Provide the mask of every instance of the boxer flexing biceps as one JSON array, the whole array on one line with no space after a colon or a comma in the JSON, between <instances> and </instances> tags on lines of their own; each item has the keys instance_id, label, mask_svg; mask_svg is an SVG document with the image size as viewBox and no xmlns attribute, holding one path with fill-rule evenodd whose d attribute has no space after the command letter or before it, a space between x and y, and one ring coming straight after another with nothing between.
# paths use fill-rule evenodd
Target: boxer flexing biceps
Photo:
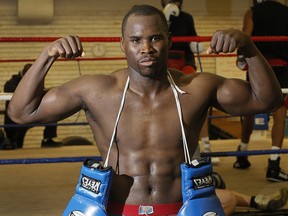
<instances>
[{"instance_id":1,"label":"boxer flexing biceps","mask_svg":"<svg viewBox=\"0 0 288 216\"><path fill-rule=\"evenodd\" d=\"M182 206L181 179L180 165L185 161L184 153L183 140L187 142L188 157L192 157L197 146L202 125L206 118L208 108L212 106L233 115L244 115L271 111L278 108L282 104L283 99L279 85L271 68L251 40L249 36L240 31L231 29L218 31L213 34L208 54L233 52L237 49L243 54L251 69L250 75L250 82L236 79L227 79L211 73L202 73L186 75L177 70L167 70L167 61L168 51L172 44L165 17L161 11L149 5L139 5L133 7L126 15L123 20L122 27L121 47L127 58L128 67L106 75L87 75L79 77L52 89L43 95L43 86L45 77L55 60L60 57L70 59L80 57L83 51L80 39L76 36L69 36L56 40L45 47L18 86L9 105L8 113L13 120L18 123L52 122L59 121L83 109L102 157L114 171L108 202L108 214L125 215L157 215L157 211L164 215L176 215ZM120 208L112 208L117 212L110 212L109 204Z\"/></svg>"}]
</instances>

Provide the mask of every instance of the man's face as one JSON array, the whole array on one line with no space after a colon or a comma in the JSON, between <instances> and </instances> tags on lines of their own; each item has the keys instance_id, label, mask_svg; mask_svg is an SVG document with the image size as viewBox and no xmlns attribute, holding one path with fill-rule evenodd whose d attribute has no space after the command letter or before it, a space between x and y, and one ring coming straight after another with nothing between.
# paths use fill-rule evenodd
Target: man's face
<instances>
[{"instance_id":1,"label":"man's face","mask_svg":"<svg viewBox=\"0 0 288 216\"><path fill-rule=\"evenodd\" d=\"M160 72L166 71L167 67L168 50L171 45L171 38L160 19L159 15L145 16L137 16L133 15L128 18L126 26L123 37L121 41L121 47L127 58L128 66L131 69L146 77L157 77L157 74Z\"/></svg>"}]
</instances>

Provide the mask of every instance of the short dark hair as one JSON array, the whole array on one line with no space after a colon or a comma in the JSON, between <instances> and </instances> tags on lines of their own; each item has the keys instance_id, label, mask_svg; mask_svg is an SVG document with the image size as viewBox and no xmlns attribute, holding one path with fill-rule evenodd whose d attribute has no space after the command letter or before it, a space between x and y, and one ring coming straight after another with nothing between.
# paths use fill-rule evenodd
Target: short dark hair
<instances>
[{"instance_id":1,"label":"short dark hair","mask_svg":"<svg viewBox=\"0 0 288 216\"><path fill-rule=\"evenodd\" d=\"M154 7L150 5L134 5L130 10L124 17L122 23L122 36L124 36L124 33L126 26L128 18L133 15L138 16L145 16L158 15L163 23L163 26L167 32L168 35L168 28L167 21L162 11L161 11L155 7Z\"/></svg>"}]
</instances>

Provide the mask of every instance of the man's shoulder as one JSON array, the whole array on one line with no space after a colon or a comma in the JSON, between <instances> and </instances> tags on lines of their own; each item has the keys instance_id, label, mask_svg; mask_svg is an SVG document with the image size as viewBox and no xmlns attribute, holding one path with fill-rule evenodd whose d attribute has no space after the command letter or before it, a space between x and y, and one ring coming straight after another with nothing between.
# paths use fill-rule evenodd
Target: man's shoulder
<instances>
[{"instance_id":1,"label":"man's shoulder","mask_svg":"<svg viewBox=\"0 0 288 216\"><path fill-rule=\"evenodd\" d=\"M194 72L196 73L189 74L185 74L183 73L174 75L176 80L180 83L187 83L185 84L194 83L194 84L196 83L201 84L202 82L206 84L212 84L213 81L215 80L215 81L222 78L214 73L208 72Z\"/></svg>"},{"instance_id":2,"label":"man's shoulder","mask_svg":"<svg viewBox=\"0 0 288 216\"><path fill-rule=\"evenodd\" d=\"M196 92L200 94L198 95L202 95L203 94L198 92L211 92L215 90L222 82L223 84L223 78L213 73L207 72L198 72L190 74L185 74L181 72L179 74L177 71L171 70L171 74L173 78L176 85L182 90L189 94L195 93Z\"/></svg>"}]
</instances>

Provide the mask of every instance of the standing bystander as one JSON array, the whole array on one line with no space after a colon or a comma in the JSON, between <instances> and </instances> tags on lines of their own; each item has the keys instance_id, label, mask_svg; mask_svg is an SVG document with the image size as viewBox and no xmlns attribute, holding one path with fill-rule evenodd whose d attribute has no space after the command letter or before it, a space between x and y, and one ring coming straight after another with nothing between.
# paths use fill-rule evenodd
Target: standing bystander
<instances>
[{"instance_id":1,"label":"standing bystander","mask_svg":"<svg viewBox=\"0 0 288 216\"><path fill-rule=\"evenodd\" d=\"M271 0L267 0L260 3L256 3L245 13L244 20L243 31L249 35L254 36L288 36L288 7L279 2ZM255 44L270 64L277 78L281 88L288 88L288 42L255 42ZM272 113L273 118L272 135L271 133L272 141L272 150L278 150L282 148L285 131L286 116L287 108L284 104L281 107ZM268 160L268 167L266 175L266 179L273 182L282 181L288 181L288 174L283 171L280 167L280 158L279 154L271 154ZM242 127L241 142L238 147L238 151L243 151L248 149L248 144L253 130L254 116L242 116ZM238 169L245 169L251 166L247 156L238 156L236 161L233 166ZM248 75L254 69L251 67L246 67L245 60L242 55L238 55L237 63L239 68L246 70L248 70L247 75L247 80L252 79Z\"/></svg>"}]
</instances>

